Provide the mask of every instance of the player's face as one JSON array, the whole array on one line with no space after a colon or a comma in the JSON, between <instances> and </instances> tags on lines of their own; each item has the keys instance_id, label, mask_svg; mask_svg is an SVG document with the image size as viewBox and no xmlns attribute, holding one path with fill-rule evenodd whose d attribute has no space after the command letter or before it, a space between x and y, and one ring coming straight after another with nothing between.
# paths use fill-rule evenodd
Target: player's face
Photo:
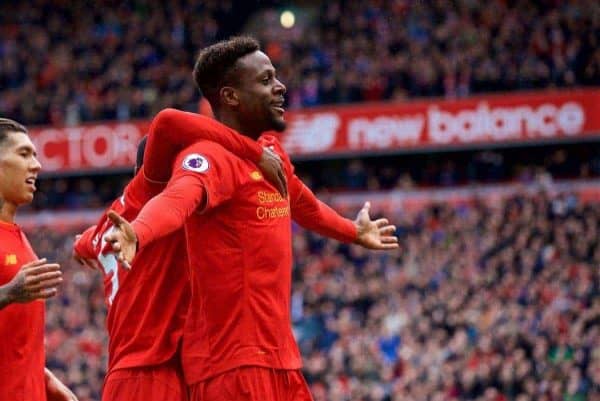
<instances>
[{"instance_id":1,"label":"player's face","mask_svg":"<svg viewBox=\"0 0 600 401\"><path fill-rule=\"evenodd\" d=\"M284 95L287 88L276 78L276 72L268 56L259 50L239 59L239 85L237 89L240 100L238 109L241 119L250 130L257 132L263 132L273 130L280 132L286 129L284 117Z\"/></svg>"},{"instance_id":2,"label":"player's face","mask_svg":"<svg viewBox=\"0 0 600 401\"><path fill-rule=\"evenodd\" d=\"M41 165L37 158L36 150L28 135L20 132L10 132L6 140L0 145L0 197L6 201L18 205L29 203L33 200L33 195L36 189L35 184Z\"/></svg>"}]
</instances>

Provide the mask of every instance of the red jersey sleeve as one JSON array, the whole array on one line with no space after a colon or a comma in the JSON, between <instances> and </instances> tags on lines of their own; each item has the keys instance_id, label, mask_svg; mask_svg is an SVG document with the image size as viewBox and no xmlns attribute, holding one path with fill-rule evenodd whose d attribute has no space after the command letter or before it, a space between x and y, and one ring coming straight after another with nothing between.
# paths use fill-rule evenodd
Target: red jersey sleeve
<instances>
[{"instance_id":1,"label":"red jersey sleeve","mask_svg":"<svg viewBox=\"0 0 600 401\"><path fill-rule=\"evenodd\" d=\"M284 168L288 181L288 186L292 219L303 227L327 237L333 238L342 242L349 243L355 241L357 236L356 227L352 221L341 216L326 204L317 199L313 192L294 174L294 167L289 157L276 137L272 135L262 135L259 141L262 145L272 147L281 157L284 163Z\"/></svg>"},{"instance_id":2,"label":"red jersey sleeve","mask_svg":"<svg viewBox=\"0 0 600 401\"><path fill-rule=\"evenodd\" d=\"M171 164L176 155L182 150L198 141L203 140L216 143L241 158L256 162L260 160L263 150L259 144L251 139L244 136L214 119L197 114L171 109L164 109L153 119L150 129L144 155L145 175L150 181L167 182L171 173Z\"/></svg>"},{"instance_id":3,"label":"red jersey sleeve","mask_svg":"<svg viewBox=\"0 0 600 401\"><path fill-rule=\"evenodd\" d=\"M96 257L92 241L97 227L98 226L94 225L85 230L81 235L79 239L75 241L74 246L74 250L77 255L82 258L91 259L95 259Z\"/></svg>"},{"instance_id":4,"label":"red jersey sleeve","mask_svg":"<svg viewBox=\"0 0 600 401\"><path fill-rule=\"evenodd\" d=\"M150 181L146 179L145 166L144 164L141 169L127 185L124 190L124 203L138 210L153 197L160 193L165 187L165 183L159 183Z\"/></svg>"},{"instance_id":5,"label":"red jersey sleeve","mask_svg":"<svg viewBox=\"0 0 600 401\"><path fill-rule=\"evenodd\" d=\"M324 236L332 238L345 243L350 243L356 240L357 236L357 232L354 223L350 220L341 216L327 205L319 200L307 186L303 184L297 176L293 175L289 180L290 204L292 219L298 223L303 227L316 232Z\"/></svg>"},{"instance_id":6,"label":"red jersey sleeve","mask_svg":"<svg viewBox=\"0 0 600 401\"><path fill-rule=\"evenodd\" d=\"M138 246L141 247L182 227L189 216L194 212L213 208L227 200L232 196L238 184L237 170L235 159L221 146L212 142L201 141L187 148L178 155L173 167L173 174L165 190L148 202L140 212L138 216L132 224L138 239Z\"/></svg>"}]
</instances>

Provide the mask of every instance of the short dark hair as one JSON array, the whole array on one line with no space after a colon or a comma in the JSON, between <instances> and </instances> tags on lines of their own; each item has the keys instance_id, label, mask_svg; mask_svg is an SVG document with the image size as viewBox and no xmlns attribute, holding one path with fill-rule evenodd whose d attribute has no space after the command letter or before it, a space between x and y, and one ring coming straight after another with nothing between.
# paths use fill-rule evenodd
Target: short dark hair
<instances>
[{"instance_id":1,"label":"short dark hair","mask_svg":"<svg viewBox=\"0 0 600 401\"><path fill-rule=\"evenodd\" d=\"M0 118L0 145L2 145L7 138L9 132L20 132L28 134L27 128L21 124L13 120L6 118Z\"/></svg>"},{"instance_id":2,"label":"short dark hair","mask_svg":"<svg viewBox=\"0 0 600 401\"><path fill-rule=\"evenodd\" d=\"M195 64L193 72L194 81L202 93L210 103L213 109L218 109L219 105L219 91L224 85L237 83L234 72L237 61L241 58L256 51L260 50L260 46L257 40L249 36L238 36L217 43L207 47L200 51Z\"/></svg>"}]
</instances>

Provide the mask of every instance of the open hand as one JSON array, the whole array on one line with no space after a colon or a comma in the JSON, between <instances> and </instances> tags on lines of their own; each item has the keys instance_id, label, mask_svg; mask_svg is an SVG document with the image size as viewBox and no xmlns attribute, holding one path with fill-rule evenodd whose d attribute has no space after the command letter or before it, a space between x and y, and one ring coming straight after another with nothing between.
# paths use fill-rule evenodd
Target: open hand
<instances>
[{"instance_id":1,"label":"open hand","mask_svg":"<svg viewBox=\"0 0 600 401\"><path fill-rule=\"evenodd\" d=\"M258 163L258 166L267 180L268 181L277 188L278 192L285 198L287 198L287 181L283 167L283 163L280 157L276 152L269 148L265 147Z\"/></svg>"},{"instance_id":2,"label":"open hand","mask_svg":"<svg viewBox=\"0 0 600 401\"><path fill-rule=\"evenodd\" d=\"M398 239L394 234L396 230L395 226L389 224L388 219L383 218L373 221L371 220L369 215L370 207L370 202L365 202L364 206L359 212L355 221L354 220L357 230L357 238L355 243L369 249L380 250L390 250L399 248Z\"/></svg>"},{"instance_id":3,"label":"open hand","mask_svg":"<svg viewBox=\"0 0 600 401\"><path fill-rule=\"evenodd\" d=\"M106 241L111 244L112 249L116 256L118 261L122 263L127 269L131 269L131 264L137 252L137 237L133 228L127 220L111 209L106 216L112 221L114 228L106 237Z\"/></svg>"},{"instance_id":4,"label":"open hand","mask_svg":"<svg viewBox=\"0 0 600 401\"><path fill-rule=\"evenodd\" d=\"M33 261L22 266L21 268L9 283L8 298L11 302L20 303L26 303L38 299L47 299L57 294L57 287L62 281L62 273L60 270L60 265L55 263L49 263L44 259Z\"/></svg>"}]
</instances>

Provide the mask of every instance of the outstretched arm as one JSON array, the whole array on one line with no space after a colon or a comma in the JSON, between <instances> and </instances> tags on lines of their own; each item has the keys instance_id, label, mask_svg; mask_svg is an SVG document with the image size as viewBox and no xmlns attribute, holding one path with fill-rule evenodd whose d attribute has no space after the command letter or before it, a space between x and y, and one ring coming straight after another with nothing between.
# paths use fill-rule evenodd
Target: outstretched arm
<instances>
[{"instance_id":1,"label":"outstretched arm","mask_svg":"<svg viewBox=\"0 0 600 401\"><path fill-rule=\"evenodd\" d=\"M137 217L131 224L112 211L108 215L117 230L106 237L120 261L126 266L131 263L138 249L181 228L194 211L212 208L229 199L239 185L236 172L238 167L239 158L234 157L220 146L212 142L200 141L180 152L174 165L172 177L163 192L153 198L142 208Z\"/></svg>"},{"instance_id":2,"label":"outstretched arm","mask_svg":"<svg viewBox=\"0 0 600 401\"><path fill-rule=\"evenodd\" d=\"M269 149L264 149L255 141L238 133L234 130L211 118L201 115L168 108L158 113L152 122L144 155L145 174L150 181L161 182L167 182L171 174L171 166L178 153L185 148L201 140L217 143L240 158L250 160L255 163L262 171L267 180L273 184L283 196L287 196L287 184L279 156Z\"/></svg>"},{"instance_id":3,"label":"outstretched arm","mask_svg":"<svg viewBox=\"0 0 600 401\"><path fill-rule=\"evenodd\" d=\"M352 221L341 216L327 205L316 198L310 189L305 185L301 181L295 174L290 179L290 205L293 220L305 228L318 233L326 237L330 237L342 242L349 243L354 242L357 238L357 231L356 227Z\"/></svg>"},{"instance_id":4,"label":"outstretched arm","mask_svg":"<svg viewBox=\"0 0 600 401\"><path fill-rule=\"evenodd\" d=\"M191 176L179 176L172 179L163 192L153 198L146 204L137 217L131 224L114 211L109 211L108 216L111 220L116 230L105 238L111 243L118 260L129 268L138 250L147 244L172 233L183 226L188 217L205 203L206 198L206 192L201 182Z\"/></svg>"},{"instance_id":5,"label":"outstretched arm","mask_svg":"<svg viewBox=\"0 0 600 401\"><path fill-rule=\"evenodd\" d=\"M395 227L389 224L388 220L384 218L373 221L369 217L370 203L365 204L354 221L344 218L324 203L317 199L310 189L303 184L297 176L293 175L290 181L290 202L292 214L292 218L302 226L324 236L348 243L353 242L366 248L378 250L389 250L398 248L397 237L393 235L395 231Z\"/></svg>"}]
</instances>

